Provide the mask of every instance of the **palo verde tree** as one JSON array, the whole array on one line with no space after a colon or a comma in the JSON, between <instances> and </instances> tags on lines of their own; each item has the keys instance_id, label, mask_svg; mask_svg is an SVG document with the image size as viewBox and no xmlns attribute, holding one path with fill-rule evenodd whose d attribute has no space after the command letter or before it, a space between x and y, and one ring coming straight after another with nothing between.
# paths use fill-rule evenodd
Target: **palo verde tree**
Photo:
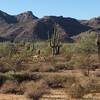
<instances>
[{"instance_id":1,"label":"palo verde tree","mask_svg":"<svg viewBox=\"0 0 100 100\"><path fill-rule=\"evenodd\" d=\"M62 45L61 42L60 38L60 34L58 30L57 29L58 25L55 24L53 28L53 32L51 37L50 40L50 46L52 49L52 54L55 55L59 55L60 53L60 49Z\"/></svg>"}]
</instances>

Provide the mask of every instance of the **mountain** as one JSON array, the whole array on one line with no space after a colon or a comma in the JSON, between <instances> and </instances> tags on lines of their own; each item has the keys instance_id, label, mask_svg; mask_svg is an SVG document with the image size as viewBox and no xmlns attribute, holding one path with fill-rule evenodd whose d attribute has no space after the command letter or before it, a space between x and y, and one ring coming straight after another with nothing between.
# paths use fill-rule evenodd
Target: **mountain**
<instances>
[{"instance_id":1,"label":"mountain","mask_svg":"<svg viewBox=\"0 0 100 100\"><path fill-rule=\"evenodd\" d=\"M39 33L41 36L41 32L43 35L45 32L45 36L46 36L48 35L46 35L48 31L51 33L52 33L53 26L55 23L58 24L61 31L61 34L65 36L63 37L71 37L71 36L79 34L79 33L87 30L91 28L89 27L88 27L79 23L76 19L70 18L65 18L61 16L57 17L58 16L46 16L44 17L40 19L39 19L37 23L38 23L36 26L37 29L35 29L39 31L35 33ZM44 37L46 38L48 37L46 37Z\"/></svg>"},{"instance_id":2,"label":"mountain","mask_svg":"<svg viewBox=\"0 0 100 100\"><path fill-rule=\"evenodd\" d=\"M15 17L15 16L8 15L7 13L0 11L0 25L3 24L7 24L16 23L17 21Z\"/></svg>"},{"instance_id":3,"label":"mountain","mask_svg":"<svg viewBox=\"0 0 100 100\"><path fill-rule=\"evenodd\" d=\"M89 26L95 29L96 29L100 28L100 16L98 17L96 17L89 20L82 20L80 21L82 25L83 24Z\"/></svg>"},{"instance_id":4,"label":"mountain","mask_svg":"<svg viewBox=\"0 0 100 100\"><path fill-rule=\"evenodd\" d=\"M3 42L8 41L6 38L0 37L0 42Z\"/></svg>"},{"instance_id":5,"label":"mountain","mask_svg":"<svg viewBox=\"0 0 100 100\"><path fill-rule=\"evenodd\" d=\"M31 11L25 12L18 15L14 16L9 15L1 11L0 12L0 23L1 21L0 26L0 36L9 40L10 41L15 41L19 40L17 41L22 40L25 38L26 40L30 38L28 37L34 38L32 37L33 27L34 23L38 18L33 15Z\"/></svg>"},{"instance_id":6,"label":"mountain","mask_svg":"<svg viewBox=\"0 0 100 100\"><path fill-rule=\"evenodd\" d=\"M91 29L91 25L87 25L87 23L83 24L83 23L73 18L71 18L67 17L67 18L60 16L46 16L42 18L39 18L34 15L33 14L31 11L29 11L22 13L18 15L10 15L4 12L0 11L0 36L3 40L3 38L7 40L16 42L23 41L33 41L34 39L39 40L47 40L48 38L48 32L50 36L51 34L52 36L52 33L53 27L55 23L58 25L59 25L58 30L60 30L60 32L62 40L70 40L72 36L75 36L82 32L87 31Z\"/></svg>"}]
</instances>

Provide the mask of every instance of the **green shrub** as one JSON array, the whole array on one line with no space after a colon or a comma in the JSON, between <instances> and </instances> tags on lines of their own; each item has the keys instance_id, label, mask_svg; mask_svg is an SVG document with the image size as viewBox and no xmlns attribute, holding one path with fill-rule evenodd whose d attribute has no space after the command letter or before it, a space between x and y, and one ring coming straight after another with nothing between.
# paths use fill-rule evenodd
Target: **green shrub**
<instances>
[{"instance_id":1,"label":"green shrub","mask_svg":"<svg viewBox=\"0 0 100 100\"><path fill-rule=\"evenodd\" d=\"M0 43L0 56L2 57L7 56L11 57L13 55L17 52L17 49L14 43L6 42L4 43Z\"/></svg>"},{"instance_id":2,"label":"green shrub","mask_svg":"<svg viewBox=\"0 0 100 100\"><path fill-rule=\"evenodd\" d=\"M28 80L36 80L40 79L40 75L34 73L32 74L28 72L21 72L17 73L13 73L10 75L20 83L23 81Z\"/></svg>"},{"instance_id":3,"label":"green shrub","mask_svg":"<svg viewBox=\"0 0 100 100\"><path fill-rule=\"evenodd\" d=\"M84 53L85 53L88 49L90 53L97 53L97 47L96 43L97 33L95 32L84 32L80 34L78 38L77 43L75 47L75 50L78 54L79 52Z\"/></svg>"}]
</instances>

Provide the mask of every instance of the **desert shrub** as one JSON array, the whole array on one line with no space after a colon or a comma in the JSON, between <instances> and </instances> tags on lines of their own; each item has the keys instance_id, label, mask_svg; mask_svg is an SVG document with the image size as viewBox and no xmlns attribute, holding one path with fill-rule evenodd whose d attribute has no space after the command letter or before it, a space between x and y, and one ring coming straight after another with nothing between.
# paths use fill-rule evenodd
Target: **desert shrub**
<instances>
[{"instance_id":1,"label":"desert shrub","mask_svg":"<svg viewBox=\"0 0 100 100\"><path fill-rule=\"evenodd\" d=\"M64 88L66 88L66 93L67 91L68 90L69 90L72 85L72 84L77 83L77 80L75 76L72 76L68 75L65 82L62 84L64 84Z\"/></svg>"},{"instance_id":2,"label":"desert shrub","mask_svg":"<svg viewBox=\"0 0 100 100\"><path fill-rule=\"evenodd\" d=\"M66 61L68 62L72 59L73 55L72 53L68 53L67 55L66 53Z\"/></svg>"},{"instance_id":3,"label":"desert shrub","mask_svg":"<svg viewBox=\"0 0 100 100\"><path fill-rule=\"evenodd\" d=\"M55 88L64 87L62 86L64 81L65 81L65 78L63 77L58 76L60 75L54 75L56 76L51 75L53 76L49 76L45 78L45 80L50 87Z\"/></svg>"},{"instance_id":4,"label":"desert shrub","mask_svg":"<svg viewBox=\"0 0 100 100\"><path fill-rule=\"evenodd\" d=\"M52 73L50 76L49 74L47 75L42 76L42 77L47 83L49 87L54 88L66 88L72 86L70 85L74 83L78 80L76 80L76 76L75 75L71 73L67 74L66 73L62 74L58 74L54 73L56 74Z\"/></svg>"},{"instance_id":5,"label":"desert shrub","mask_svg":"<svg viewBox=\"0 0 100 100\"><path fill-rule=\"evenodd\" d=\"M58 60L58 61L53 64L54 68L57 73L57 71L66 70L70 70L74 69L72 65L71 66L70 61L65 61L67 60L63 61Z\"/></svg>"},{"instance_id":6,"label":"desert shrub","mask_svg":"<svg viewBox=\"0 0 100 100\"><path fill-rule=\"evenodd\" d=\"M51 48L49 46L49 42L47 41L39 41L35 43L36 50L41 50L41 54L46 56L50 55L51 51Z\"/></svg>"},{"instance_id":7,"label":"desert shrub","mask_svg":"<svg viewBox=\"0 0 100 100\"><path fill-rule=\"evenodd\" d=\"M84 95L84 89L81 85L77 83L78 84L75 83L73 84L72 85L69 90L68 93L72 98L82 98Z\"/></svg>"},{"instance_id":8,"label":"desert shrub","mask_svg":"<svg viewBox=\"0 0 100 100\"><path fill-rule=\"evenodd\" d=\"M17 67L21 67L21 64L22 60L14 56L9 59L9 57L4 57L0 59L0 72L5 72L12 71L16 71L16 69L19 69ZM22 68L20 68L20 69L21 69Z\"/></svg>"},{"instance_id":9,"label":"desert shrub","mask_svg":"<svg viewBox=\"0 0 100 100\"><path fill-rule=\"evenodd\" d=\"M89 51L89 52L93 54L93 53L97 53L98 49L97 48L96 42L97 34L96 32L91 32L87 31L89 32L84 32L79 35L76 40L76 42L72 43L64 43L61 49L61 54L67 55L72 54L72 55L74 54L78 54L85 53L88 49Z\"/></svg>"},{"instance_id":10,"label":"desert shrub","mask_svg":"<svg viewBox=\"0 0 100 100\"><path fill-rule=\"evenodd\" d=\"M7 56L11 57L13 55L17 52L16 45L14 43L6 42L4 43L0 43L0 56L2 57Z\"/></svg>"},{"instance_id":11,"label":"desert shrub","mask_svg":"<svg viewBox=\"0 0 100 100\"><path fill-rule=\"evenodd\" d=\"M55 71L54 67L50 65L51 66L47 65L48 66L44 65L39 67L39 72L54 72Z\"/></svg>"},{"instance_id":12,"label":"desert shrub","mask_svg":"<svg viewBox=\"0 0 100 100\"><path fill-rule=\"evenodd\" d=\"M100 79L96 77L87 77L81 76L83 77L75 77L77 78L73 81L71 80L70 82L70 80L65 83L66 92L73 98L81 98L85 95L89 93L99 93L100 91Z\"/></svg>"},{"instance_id":13,"label":"desert shrub","mask_svg":"<svg viewBox=\"0 0 100 100\"><path fill-rule=\"evenodd\" d=\"M74 50L73 52L75 43L64 43L61 49L61 53L65 55L73 54Z\"/></svg>"},{"instance_id":14,"label":"desert shrub","mask_svg":"<svg viewBox=\"0 0 100 100\"><path fill-rule=\"evenodd\" d=\"M39 69L41 64L37 63L33 63L35 64L28 66L28 68L26 70L30 72L39 72ZM26 67L27 67L27 66L26 65Z\"/></svg>"},{"instance_id":15,"label":"desert shrub","mask_svg":"<svg viewBox=\"0 0 100 100\"><path fill-rule=\"evenodd\" d=\"M84 32L80 34L78 38L77 43L75 46L74 52L75 50L76 52L77 53L85 53L88 49L90 52L91 53L97 53L97 48L96 43L97 33L95 32L91 32L87 31L89 32Z\"/></svg>"},{"instance_id":16,"label":"desert shrub","mask_svg":"<svg viewBox=\"0 0 100 100\"><path fill-rule=\"evenodd\" d=\"M83 55L75 55L77 56L72 59L74 62L74 66L76 66L78 70L79 69L86 69L88 65L87 62L88 64L88 60L87 56L82 54Z\"/></svg>"},{"instance_id":17,"label":"desert shrub","mask_svg":"<svg viewBox=\"0 0 100 100\"><path fill-rule=\"evenodd\" d=\"M34 98L32 99L37 100L45 93L47 93L48 86L47 85L45 82L46 81L41 80L37 82L36 83L32 82L27 83L25 87L25 95L30 98Z\"/></svg>"},{"instance_id":18,"label":"desert shrub","mask_svg":"<svg viewBox=\"0 0 100 100\"><path fill-rule=\"evenodd\" d=\"M0 72L4 73L9 71L13 69L11 67L7 62L3 62L1 59L0 64Z\"/></svg>"},{"instance_id":19,"label":"desert shrub","mask_svg":"<svg viewBox=\"0 0 100 100\"><path fill-rule=\"evenodd\" d=\"M22 63L26 61L26 58L23 57L19 55L15 55L9 59L9 57L4 57L0 59L0 66L1 72L5 72L12 71L16 72L17 71L21 71L25 69L25 68Z\"/></svg>"},{"instance_id":20,"label":"desert shrub","mask_svg":"<svg viewBox=\"0 0 100 100\"><path fill-rule=\"evenodd\" d=\"M74 69L82 69L83 74L85 72L88 76L88 70L90 72L92 70L96 70L94 69L98 68L97 62L97 58L96 54L89 54L86 53L82 54L74 54L72 58L67 64L73 68Z\"/></svg>"},{"instance_id":21,"label":"desert shrub","mask_svg":"<svg viewBox=\"0 0 100 100\"><path fill-rule=\"evenodd\" d=\"M32 74L28 72L22 72L18 73L13 73L10 75L20 83L23 81L28 80L36 80L40 79L40 75L33 73L35 74Z\"/></svg>"},{"instance_id":22,"label":"desert shrub","mask_svg":"<svg viewBox=\"0 0 100 100\"><path fill-rule=\"evenodd\" d=\"M87 31L89 32L84 32L79 35L76 40L76 42L72 43L64 43L62 48L61 49L61 53L63 54L67 54L65 55L70 54L76 54L85 53L88 49L90 52L91 53L97 53L97 47L96 43L97 33L95 32L91 32Z\"/></svg>"},{"instance_id":23,"label":"desert shrub","mask_svg":"<svg viewBox=\"0 0 100 100\"><path fill-rule=\"evenodd\" d=\"M3 93L16 93L17 91L18 85L17 81L13 80L6 80L1 87L0 92Z\"/></svg>"},{"instance_id":24,"label":"desert shrub","mask_svg":"<svg viewBox=\"0 0 100 100\"><path fill-rule=\"evenodd\" d=\"M48 45L43 51L42 49L42 51L45 56L49 56L50 55L52 50L51 49Z\"/></svg>"},{"instance_id":25,"label":"desert shrub","mask_svg":"<svg viewBox=\"0 0 100 100\"><path fill-rule=\"evenodd\" d=\"M26 62L26 60L25 56L21 55L15 55L11 58L10 65L14 67L12 68L16 70L14 71L19 71L24 70L23 66L24 67L22 64L25 60Z\"/></svg>"},{"instance_id":26,"label":"desert shrub","mask_svg":"<svg viewBox=\"0 0 100 100\"><path fill-rule=\"evenodd\" d=\"M7 80L11 79L12 78L8 75L0 73L0 85L1 87L3 83Z\"/></svg>"},{"instance_id":27,"label":"desert shrub","mask_svg":"<svg viewBox=\"0 0 100 100\"><path fill-rule=\"evenodd\" d=\"M34 81L30 80L25 80L21 82L20 82L19 86L20 90L20 94L24 95L22 94L24 94L26 90L27 84L32 83L34 83Z\"/></svg>"},{"instance_id":28,"label":"desert shrub","mask_svg":"<svg viewBox=\"0 0 100 100\"><path fill-rule=\"evenodd\" d=\"M69 70L74 70L75 68L72 62L67 62L66 65L66 69Z\"/></svg>"},{"instance_id":29,"label":"desert shrub","mask_svg":"<svg viewBox=\"0 0 100 100\"><path fill-rule=\"evenodd\" d=\"M27 70L30 72L51 72L55 71L54 66L53 68L52 64L45 62L41 62L43 63L35 63L29 66L28 66Z\"/></svg>"},{"instance_id":30,"label":"desert shrub","mask_svg":"<svg viewBox=\"0 0 100 100\"><path fill-rule=\"evenodd\" d=\"M25 50L28 50L26 51L30 50L30 45L31 43L30 42L26 42L25 45Z\"/></svg>"},{"instance_id":31,"label":"desert shrub","mask_svg":"<svg viewBox=\"0 0 100 100\"><path fill-rule=\"evenodd\" d=\"M69 63L64 62L66 61L62 62L58 62L54 61L56 62L51 61L49 62L48 60L47 62L37 63L31 64L33 65L25 66L28 68L26 70L30 72L56 72L61 70L70 69L71 69L68 64Z\"/></svg>"},{"instance_id":32,"label":"desert shrub","mask_svg":"<svg viewBox=\"0 0 100 100\"><path fill-rule=\"evenodd\" d=\"M96 93L100 92L100 79L99 79L95 77L85 80L82 82L81 83L83 86L85 90L85 94L90 93Z\"/></svg>"},{"instance_id":33,"label":"desert shrub","mask_svg":"<svg viewBox=\"0 0 100 100\"><path fill-rule=\"evenodd\" d=\"M66 65L64 64L55 64L54 67L55 71L58 71L67 69Z\"/></svg>"}]
</instances>

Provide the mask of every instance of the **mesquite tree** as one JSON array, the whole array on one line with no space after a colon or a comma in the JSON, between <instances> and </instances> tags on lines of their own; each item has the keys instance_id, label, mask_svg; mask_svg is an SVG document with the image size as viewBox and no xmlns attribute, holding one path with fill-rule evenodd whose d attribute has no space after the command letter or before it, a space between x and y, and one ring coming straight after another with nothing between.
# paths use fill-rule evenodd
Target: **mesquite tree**
<instances>
[{"instance_id":1,"label":"mesquite tree","mask_svg":"<svg viewBox=\"0 0 100 100\"><path fill-rule=\"evenodd\" d=\"M52 54L55 55L59 55L60 53L60 49L62 45L60 39L60 35L57 29L57 25L55 25L53 29L53 34L50 40L50 46L52 49Z\"/></svg>"}]
</instances>

